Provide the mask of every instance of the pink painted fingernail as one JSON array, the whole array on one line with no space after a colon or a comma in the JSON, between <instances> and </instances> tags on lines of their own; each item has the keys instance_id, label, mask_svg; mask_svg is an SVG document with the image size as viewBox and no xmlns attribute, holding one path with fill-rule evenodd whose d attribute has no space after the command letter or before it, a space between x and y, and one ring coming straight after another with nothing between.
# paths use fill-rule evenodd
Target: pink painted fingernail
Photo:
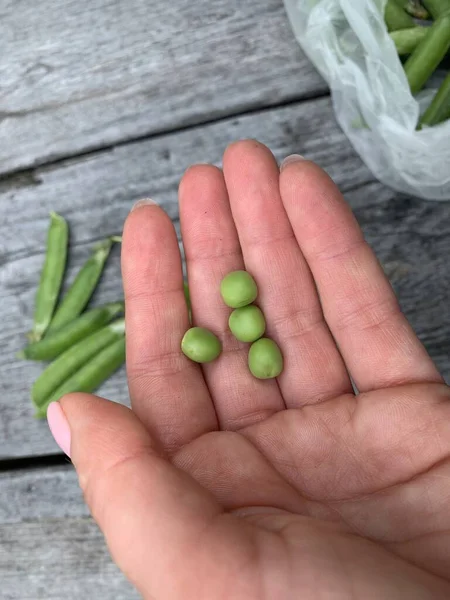
<instances>
[{"instance_id":1,"label":"pink painted fingernail","mask_svg":"<svg viewBox=\"0 0 450 600\"><path fill-rule=\"evenodd\" d=\"M157 205L157 203L153 200L149 198L144 198L146 199L141 199L136 202L132 207L130 212L132 212L135 210L144 206L153 205Z\"/></svg>"},{"instance_id":2,"label":"pink painted fingernail","mask_svg":"<svg viewBox=\"0 0 450 600\"><path fill-rule=\"evenodd\" d=\"M70 458L71 434L68 422L60 405L59 402L53 402L49 404L47 411L47 419L50 430L56 442L63 452Z\"/></svg>"},{"instance_id":3,"label":"pink painted fingernail","mask_svg":"<svg viewBox=\"0 0 450 600\"><path fill-rule=\"evenodd\" d=\"M298 154L293 154L288 156L282 161L280 168L280 172L281 171L287 166L292 163L303 161L306 159L302 156Z\"/></svg>"}]
</instances>

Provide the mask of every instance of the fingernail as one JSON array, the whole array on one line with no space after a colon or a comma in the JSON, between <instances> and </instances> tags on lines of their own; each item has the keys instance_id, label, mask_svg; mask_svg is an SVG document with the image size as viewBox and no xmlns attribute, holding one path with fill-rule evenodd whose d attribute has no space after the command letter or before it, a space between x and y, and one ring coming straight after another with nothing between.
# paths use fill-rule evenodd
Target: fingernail
<instances>
[{"instance_id":1,"label":"fingernail","mask_svg":"<svg viewBox=\"0 0 450 600\"><path fill-rule=\"evenodd\" d=\"M53 402L49 404L47 411L47 419L50 430L56 442L63 452L70 458L71 435L69 425L60 404L57 402Z\"/></svg>"},{"instance_id":2,"label":"fingernail","mask_svg":"<svg viewBox=\"0 0 450 600\"><path fill-rule=\"evenodd\" d=\"M153 200L149 198L144 198L146 199L141 199L136 202L132 207L130 212L132 212L137 209L144 206L149 205L156 205L157 203Z\"/></svg>"},{"instance_id":3,"label":"fingernail","mask_svg":"<svg viewBox=\"0 0 450 600\"><path fill-rule=\"evenodd\" d=\"M280 171L281 171L288 165L295 162L304 161L305 159L304 157L298 154L294 154L287 156L282 162L280 167Z\"/></svg>"}]
</instances>

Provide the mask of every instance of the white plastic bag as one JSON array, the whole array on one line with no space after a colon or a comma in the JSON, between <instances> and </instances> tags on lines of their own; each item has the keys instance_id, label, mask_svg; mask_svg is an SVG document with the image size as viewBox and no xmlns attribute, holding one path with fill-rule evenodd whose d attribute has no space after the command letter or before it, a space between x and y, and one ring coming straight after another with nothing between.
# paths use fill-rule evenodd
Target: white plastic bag
<instances>
[{"instance_id":1,"label":"white plastic bag","mask_svg":"<svg viewBox=\"0 0 450 600\"><path fill-rule=\"evenodd\" d=\"M336 118L355 149L377 179L396 190L428 199L450 200L450 121L416 132L420 106L428 105L440 82L437 76L433 87L429 87L413 98L402 65L384 22L384 7L387 0L283 0L296 37L302 48L330 86Z\"/></svg>"}]
</instances>

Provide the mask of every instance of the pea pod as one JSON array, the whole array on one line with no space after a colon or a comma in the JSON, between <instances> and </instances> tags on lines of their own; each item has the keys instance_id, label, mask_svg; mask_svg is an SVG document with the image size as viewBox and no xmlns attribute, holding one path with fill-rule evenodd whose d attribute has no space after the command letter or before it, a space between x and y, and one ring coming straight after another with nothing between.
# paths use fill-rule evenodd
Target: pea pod
<instances>
[{"instance_id":1,"label":"pea pod","mask_svg":"<svg viewBox=\"0 0 450 600\"><path fill-rule=\"evenodd\" d=\"M116 302L107 304L97 308L92 309L58 330L39 341L28 345L25 349L17 354L18 358L24 358L32 360L52 360L58 356L74 344L105 325L124 310L124 302Z\"/></svg>"},{"instance_id":2,"label":"pea pod","mask_svg":"<svg viewBox=\"0 0 450 600\"><path fill-rule=\"evenodd\" d=\"M60 291L66 265L68 241L68 225L64 218L54 212L50 212L50 225L48 230L46 255L43 269L41 273L39 286L36 294L33 329L29 336L31 341L36 341L40 340L50 324Z\"/></svg>"},{"instance_id":3,"label":"pea pod","mask_svg":"<svg viewBox=\"0 0 450 600\"><path fill-rule=\"evenodd\" d=\"M450 11L450 0L422 0L425 7L431 15L433 19L438 19L442 15L449 11Z\"/></svg>"},{"instance_id":4,"label":"pea pod","mask_svg":"<svg viewBox=\"0 0 450 600\"><path fill-rule=\"evenodd\" d=\"M93 250L92 254L81 268L72 284L57 309L55 313L48 329L48 333L53 332L60 328L79 316L85 307L92 295L96 287L111 249L113 242L110 237L95 246Z\"/></svg>"},{"instance_id":5,"label":"pea pod","mask_svg":"<svg viewBox=\"0 0 450 600\"><path fill-rule=\"evenodd\" d=\"M396 3L395 0L388 0L386 4L385 9L384 17L388 30L389 31L393 31L410 28L416 26L411 16L406 13L403 7Z\"/></svg>"},{"instance_id":6,"label":"pea pod","mask_svg":"<svg viewBox=\"0 0 450 600\"><path fill-rule=\"evenodd\" d=\"M125 354L126 350L125 341L125 335L104 348L93 358L85 364L76 372L57 388L37 410L35 416L38 418L44 418L49 404L54 401L58 401L66 394L76 392L83 392L90 393L94 391L120 367L125 361Z\"/></svg>"},{"instance_id":7,"label":"pea pod","mask_svg":"<svg viewBox=\"0 0 450 600\"><path fill-rule=\"evenodd\" d=\"M107 325L69 348L59 356L44 370L32 386L31 397L34 404L37 408L44 405L46 401L55 390L83 365L85 364L101 350L123 336L125 329L125 322L123 318L115 321Z\"/></svg>"},{"instance_id":8,"label":"pea pod","mask_svg":"<svg viewBox=\"0 0 450 600\"><path fill-rule=\"evenodd\" d=\"M444 80L433 99L430 105L423 115L420 121L419 128L420 130L424 126L433 126L450 118L450 72Z\"/></svg>"},{"instance_id":9,"label":"pea pod","mask_svg":"<svg viewBox=\"0 0 450 600\"><path fill-rule=\"evenodd\" d=\"M404 68L410 87L412 94L419 92L445 56L450 47L450 13L438 18L428 30L426 35L413 52L405 63Z\"/></svg>"},{"instance_id":10,"label":"pea pod","mask_svg":"<svg viewBox=\"0 0 450 600\"><path fill-rule=\"evenodd\" d=\"M428 33L428 27L417 26L412 28L390 32L390 36L395 44L397 52L400 56L404 55L411 54Z\"/></svg>"}]
</instances>

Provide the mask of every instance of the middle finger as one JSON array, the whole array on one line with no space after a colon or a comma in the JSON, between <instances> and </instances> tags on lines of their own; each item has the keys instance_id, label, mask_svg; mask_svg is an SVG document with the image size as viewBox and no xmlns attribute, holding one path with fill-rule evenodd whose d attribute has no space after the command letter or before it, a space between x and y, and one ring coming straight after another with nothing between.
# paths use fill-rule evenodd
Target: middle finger
<instances>
[{"instance_id":1,"label":"middle finger","mask_svg":"<svg viewBox=\"0 0 450 600\"><path fill-rule=\"evenodd\" d=\"M321 401L352 391L351 383L344 363L324 319L319 299L311 273L297 242L281 200L279 189L279 169L271 152L263 145L251 140L247 140L230 145L224 156L224 173L230 200L231 208L236 225L246 267L255 277L259 285L258 301L266 317L269 335L279 344L284 356L285 368L278 381L287 407L296 407Z\"/></svg>"}]
</instances>

